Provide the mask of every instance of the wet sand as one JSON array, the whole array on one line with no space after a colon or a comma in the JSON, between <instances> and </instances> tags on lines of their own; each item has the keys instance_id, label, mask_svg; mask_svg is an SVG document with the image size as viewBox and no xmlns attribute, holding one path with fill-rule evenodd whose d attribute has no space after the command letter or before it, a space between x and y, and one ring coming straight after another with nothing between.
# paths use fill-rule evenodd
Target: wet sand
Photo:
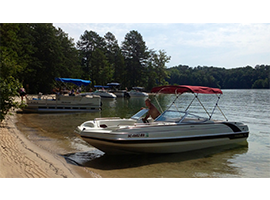
<instances>
[{"instance_id":1,"label":"wet sand","mask_svg":"<svg viewBox=\"0 0 270 200\"><path fill-rule=\"evenodd\" d=\"M0 142L1 140L0 149L0 178L69 178L94 177L87 169L80 167L68 164L63 157L56 155L51 154L28 140L15 126L16 118L16 113L10 116L6 116L6 119L1 123L0 128Z\"/></svg>"}]
</instances>

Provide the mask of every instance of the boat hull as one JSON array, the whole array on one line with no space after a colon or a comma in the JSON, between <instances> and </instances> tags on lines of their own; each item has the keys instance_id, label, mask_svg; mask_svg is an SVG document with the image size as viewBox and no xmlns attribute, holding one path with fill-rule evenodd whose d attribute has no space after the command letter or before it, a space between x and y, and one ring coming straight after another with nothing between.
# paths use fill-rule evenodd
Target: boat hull
<instances>
[{"instance_id":1,"label":"boat hull","mask_svg":"<svg viewBox=\"0 0 270 200\"><path fill-rule=\"evenodd\" d=\"M91 145L99 149L107 154L129 154L133 153L137 154L142 153L176 153L224 145L239 144L245 143L249 133L247 126L243 125L237 126L233 125L233 129L229 126L223 123L216 124L186 125L173 125L145 126L128 128L112 132L108 131L97 130L92 132L86 129L77 128L77 133L87 142Z\"/></svg>"},{"instance_id":2,"label":"boat hull","mask_svg":"<svg viewBox=\"0 0 270 200\"><path fill-rule=\"evenodd\" d=\"M129 93L125 91L112 91L112 93L114 93L117 97L128 98L130 97Z\"/></svg>"},{"instance_id":3,"label":"boat hull","mask_svg":"<svg viewBox=\"0 0 270 200\"><path fill-rule=\"evenodd\" d=\"M88 107L90 108L84 107L80 108L78 107L74 108L76 107L56 107L38 106L28 106L22 110L24 111L22 112L31 113L71 113L88 112L96 112L100 111L100 108L96 107Z\"/></svg>"},{"instance_id":4,"label":"boat hull","mask_svg":"<svg viewBox=\"0 0 270 200\"><path fill-rule=\"evenodd\" d=\"M81 93L85 95L85 94L96 95L102 97L100 98L104 98L113 99L117 97L116 95L110 92L104 91L94 91L96 92L88 93Z\"/></svg>"},{"instance_id":5,"label":"boat hull","mask_svg":"<svg viewBox=\"0 0 270 200\"><path fill-rule=\"evenodd\" d=\"M37 98L27 99L27 104L25 108L23 108L23 111L26 112L49 113L60 113L81 112L92 112L99 111L101 108L101 101L99 96L75 96L51 95L41 98Z\"/></svg>"},{"instance_id":6,"label":"boat hull","mask_svg":"<svg viewBox=\"0 0 270 200\"><path fill-rule=\"evenodd\" d=\"M128 95L131 97L148 97L149 95L147 93L143 92L128 92Z\"/></svg>"},{"instance_id":7,"label":"boat hull","mask_svg":"<svg viewBox=\"0 0 270 200\"><path fill-rule=\"evenodd\" d=\"M93 146L99 149L107 154L131 154L154 153L177 153L195 150L213 147L219 146L232 145L239 144L237 145L246 144L246 138L231 139L229 138L213 139L209 139L193 141L194 140L186 141L171 141L165 142L167 141L159 142L158 141L152 142L145 142L139 141L135 143L120 143L109 141L100 140L87 137L83 137L84 140Z\"/></svg>"}]
</instances>

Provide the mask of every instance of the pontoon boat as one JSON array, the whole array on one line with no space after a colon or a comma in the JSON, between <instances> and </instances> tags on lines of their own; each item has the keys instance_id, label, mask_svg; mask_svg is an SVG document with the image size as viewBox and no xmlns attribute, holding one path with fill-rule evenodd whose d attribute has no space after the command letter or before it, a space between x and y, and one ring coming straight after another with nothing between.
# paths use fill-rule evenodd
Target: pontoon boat
<instances>
[{"instance_id":1,"label":"pontoon boat","mask_svg":"<svg viewBox=\"0 0 270 200\"><path fill-rule=\"evenodd\" d=\"M53 113L77 112L88 112L99 111L101 108L101 100L100 96L94 95L80 95L71 94L73 95L64 94L42 95L42 93L36 96L38 97L27 98L26 104L27 104L25 108L22 108L24 112ZM64 78L56 78L57 81L60 81L64 83L72 83L77 85L78 86L87 85L91 83L91 81L87 80L76 79Z\"/></svg>"}]
</instances>

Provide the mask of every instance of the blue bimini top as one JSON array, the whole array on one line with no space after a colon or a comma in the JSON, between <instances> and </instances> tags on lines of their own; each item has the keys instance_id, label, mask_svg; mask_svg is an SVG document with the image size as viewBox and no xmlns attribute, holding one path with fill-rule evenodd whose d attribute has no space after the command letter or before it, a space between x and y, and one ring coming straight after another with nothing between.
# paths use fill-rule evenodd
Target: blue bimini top
<instances>
[{"instance_id":1,"label":"blue bimini top","mask_svg":"<svg viewBox=\"0 0 270 200\"><path fill-rule=\"evenodd\" d=\"M86 86L90 84L92 82L89 80L76 79L66 78L55 78L56 81L59 81L63 82L72 83L78 86L82 86L82 85Z\"/></svg>"}]
</instances>

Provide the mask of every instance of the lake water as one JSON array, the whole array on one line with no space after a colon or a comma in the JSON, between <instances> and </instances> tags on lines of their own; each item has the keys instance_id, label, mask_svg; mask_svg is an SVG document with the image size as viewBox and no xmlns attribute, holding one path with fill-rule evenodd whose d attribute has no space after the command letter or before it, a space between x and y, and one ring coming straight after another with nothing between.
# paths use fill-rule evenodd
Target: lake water
<instances>
[{"instance_id":1,"label":"lake water","mask_svg":"<svg viewBox=\"0 0 270 200\"><path fill-rule=\"evenodd\" d=\"M97 177L121 177L125 178L138 177L142 178L155 177L177 178L186 177L257 177L261 178L266 177L270 178L270 90L223 90L223 94L219 102L220 107L230 121L237 121L242 122L248 125L250 130L250 134L247 140L247 144L233 148L213 148L182 153L150 155L146 154L140 155L109 156L89 145L74 133L74 129L84 121L93 119L97 117L109 117L118 116L122 118L129 118L139 110L144 104L145 98L133 98L127 99L119 98L115 100L103 100L102 111L94 113L66 114L17 114L18 119L17 126L27 137L31 141L53 154L64 156L68 163L84 167ZM199 95L202 102L206 101L206 108L212 110L214 103L211 95ZM172 99L172 95L161 95L159 99L162 108L166 107ZM192 95L185 95L181 101L181 107L185 108ZM191 107L191 111L202 115L198 103ZM218 110L216 110L213 118L224 119Z\"/></svg>"}]
</instances>

